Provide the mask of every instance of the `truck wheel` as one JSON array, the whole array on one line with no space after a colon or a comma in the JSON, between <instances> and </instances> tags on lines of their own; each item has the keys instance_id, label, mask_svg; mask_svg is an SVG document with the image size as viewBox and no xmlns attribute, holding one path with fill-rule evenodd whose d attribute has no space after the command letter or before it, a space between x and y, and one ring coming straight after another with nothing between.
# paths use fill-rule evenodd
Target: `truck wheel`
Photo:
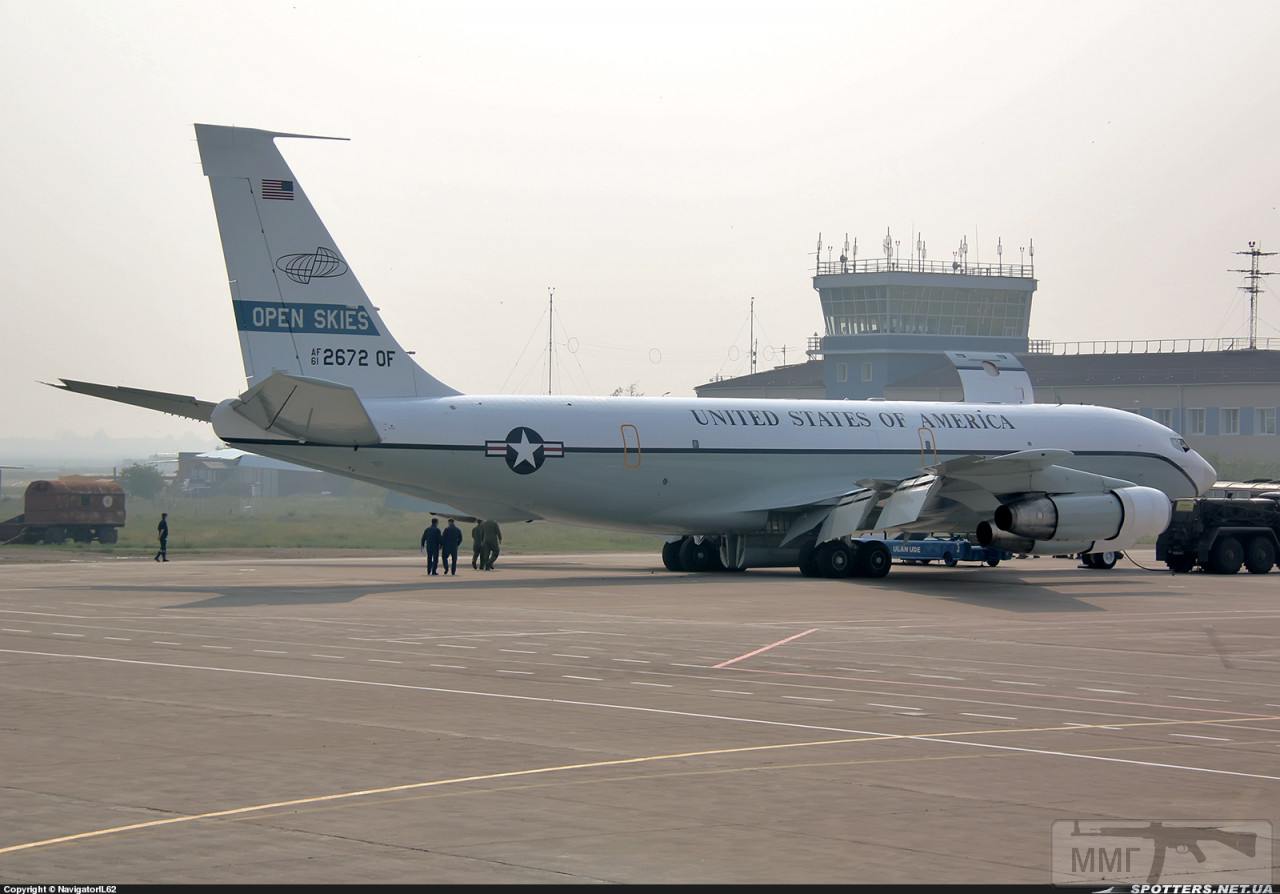
<instances>
[{"instance_id":1,"label":"truck wheel","mask_svg":"<svg viewBox=\"0 0 1280 894\"><path fill-rule=\"evenodd\" d=\"M891 570L892 562L892 556L890 551L884 543L879 541L865 541L860 546L855 560L856 566L855 575L874 579L886 577Z\"/></svg>"},{"instance_id":2,"label":"truck wheel","mask_svg":"<svg viewBox=\"0 0 1280 894\"><path fill-rule=\"evenodd\" d=\"M951 552L946 552L943 554L942 561L946 567L955 567L958 563L957 559Z\"/></svg>"},{"instance_id":3,"label":"truck wheel","mask_svg":"<svg viewBox=\"0 0 1280 894\"><path fill-rule=\"evenodd\" d=\"M48 544L62 544L66 539L66 532L64 528L60 526L51 526L45 529L43 536L43 541Z\"/></svg>"},{"instance_id":4,"label":"truck wheel","mask_svg":"<svg viewBox=\"0 0 1280 894\"><path fill-rule=\"evenodd\" d=\"M1196 560L1194 555L1183 555L1166 557L1166 565L1173 573L1189 573L1195 568Z\"/></svg>"},{"instance_id":5,"label":"truck wheel","mask_svg":"<svg viewBox=\"0 0 1280 894\"><path fill-rule=\"evenodd\" d=\"M1208 570L1213 573L1222 574L1237 574L1243 563L1243 550L1239 541L1233 537L1223 537L1216 542L1210 554Z\"/></svg>"},{"instance_id":6,"label":"truck wheel","mask_svg":"<svg viewBox=\"0 0 1280 894\"><path fill-rule=\"evenodd\" d=\"M685 538L681 539L664 543L662 550L662 559L664 566L668 571L675 572L679 572L684 569L680 561L680 551ZM107 542L104 538L103 542Z\"/></svg>"},{"instance_id":7,"label":"truck wheel","mask_svg":"<svg viewBox=\"0 0 1280 894\"><path fill-rule=\"evenodd\" d=\"M98 537L101 544L115 544L118 540L118 530L114 527L99 528Z\"/></svg>"},{"instance_id":8,"label":"truck wheel","mask_svg":"<svg viewBox=\"0 0 1280 894\"><path fill-rule=\"evenodd\" d=\"M71 537L77 543L90 543L93 539L93 533L90 528L78 527L71 530Z\"/></svg>"},{"instance_id":9,"label":"truck wheel","mask_svg":"<svg viewBox=\"0 0 1280 894\"><path fill-rule=\"evenodd\" d=\"M836 541L821 545L816 552L815 561L819 574L824 577L833 578L840 578L849 576L853 559L853 552L842 542Z\"/></svg>"},{"instance_id":10,"label":"truck wheel","mask_svg":"<svg viewBox=\"0 0 1280 894\"><path fill-rule=\"evenodd\" d=\"M993 555L985 559L986 564L991 567L995 567L1000 564L1001 558L998 556Z\"/></svg>"},{"instance_id":11,"label":"truck wheel","mask_svg":"<svg viewBox=\"0 0 1280 894\"><path fill-rule=\"evenodd\" d=\"M705 538L701 544L696 543L692 537L686 537L681 543L679 554L680 563L683 570L690 572L703 572L711 570L713 566L712 557L713 559L712 542Z\"/></svg>"},{"instance_id":12,"label":"truck wheel","mask_svg":"<svg viewBox=\"0 0 1280 894\"><path fill-rule=\"evenodd\" d=\"M1270 538L1263 536L1254 536L1248 542L1245 548L1244 564L1249 572L1255 574L1264 574L1270 571L1276 560L1276 551Z\"/></svg>"}]
</instances>

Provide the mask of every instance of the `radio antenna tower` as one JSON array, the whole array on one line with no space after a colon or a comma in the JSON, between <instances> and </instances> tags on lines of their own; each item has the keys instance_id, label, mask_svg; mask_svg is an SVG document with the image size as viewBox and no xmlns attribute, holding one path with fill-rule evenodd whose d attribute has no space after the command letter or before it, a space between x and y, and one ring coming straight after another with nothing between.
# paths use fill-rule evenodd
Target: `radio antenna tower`
<instances>
[{"instance_id":1,"label":"radio antenna tower","mask_svg":"<svg viewBox=\"0 0 1280 894\"><path fill-rule=\"evenodd\" d=\"M1246 255L1251 257L1251 265L1249 269L1234 268L1228 271L1245 274L1247 284L1239 288L1250 295L1249 327L1249 350L1256 350L1258 313L1258 298L1262 282L1262 277L1276 274L1272 271L1260 271L1260 258L1266 256L1274 256L1278 252L1264 252L1260 250L1256 241L1249 241L1249 251L1234 252L1239 255Z\"/></svg>"},{"instance_id":2,"label":"radio antenna tower","mask_svg":"<svg viewBox=\"0 0 1280 894\"><path fill-rule=\"evenodd\" d=\"M548 395L552 395L552 373L554 356L553 353L553 330L554 308L554 287L549 287L548 332Z\"/></svg>"}]
</instances>

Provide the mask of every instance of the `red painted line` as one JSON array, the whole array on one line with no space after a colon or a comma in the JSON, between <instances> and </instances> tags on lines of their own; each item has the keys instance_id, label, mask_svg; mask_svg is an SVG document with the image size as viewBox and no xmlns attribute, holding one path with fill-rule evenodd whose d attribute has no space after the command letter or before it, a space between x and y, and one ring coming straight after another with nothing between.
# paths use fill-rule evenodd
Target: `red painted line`
<instances>
[{"instance_id":1,"label":"red painted line","mask_svg":"<svg viewBox=\"0 0 1280 894\"><path fill-rule=\"evenodd\" d=\"M716 669L724 668L746 659L765 652L815 632L820 628L813 628L797 634L796 634L742 655L712 666Z\"/></svg>"}]
</instances>

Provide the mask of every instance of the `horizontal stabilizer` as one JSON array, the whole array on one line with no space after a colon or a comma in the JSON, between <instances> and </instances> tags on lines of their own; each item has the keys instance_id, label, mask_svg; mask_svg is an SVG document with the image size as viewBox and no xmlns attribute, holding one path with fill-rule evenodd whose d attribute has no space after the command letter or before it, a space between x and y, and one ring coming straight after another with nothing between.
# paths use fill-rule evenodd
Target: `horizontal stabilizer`
<instances>
[{"instance_id":1,"label":"horizontal stabilizer","mask_svg":"<svg viewBox=\"0 0 1280 894\"><path fill-rule=\"evenodd\" d=\"M232 405L235 412L261 429L307 442L351 446L365 446L379 443L380 439L364 406L352 387L319 379L275 372L240 396Z\"/></svg>"},{"instance_id":2,"label":"horizontal stabilizer","mask_svg":"<svg viewBox=\"0 0 1280 894\"><path fill-rule=\"evenodd\" d=\"M212 412L216 405L212 402L198 400L192 396L117 386L111 386L64 379L59 379L62 384L44 383L60 389L132 405L194 420L210 422Z\"/></svg>"}]
</instances>

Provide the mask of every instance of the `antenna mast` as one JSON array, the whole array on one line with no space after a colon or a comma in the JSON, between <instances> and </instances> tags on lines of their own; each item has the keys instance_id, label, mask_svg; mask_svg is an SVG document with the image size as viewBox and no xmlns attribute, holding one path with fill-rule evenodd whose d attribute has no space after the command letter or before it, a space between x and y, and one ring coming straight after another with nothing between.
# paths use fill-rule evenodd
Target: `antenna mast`
<instances>
[{"instance_id":1,"label":"antenna mast","mask_svg":"<svg viewBox=\"0 0 1280 894\"><path fill-rule=\"evenodd\" d=\"M553 345L553 327L554 305L554 287L549 287L548 340L548 395L552 395Z\"/></svg>"},{"instance_id":2,"label":"antenna mast","mask_svg":"<svg viewBox=\"0 0 1280 894\"><path fill-rule=\"evenodd\" d=\"M749 340L750 362L750 373L753 374L757 372L757 348L756 341L754 337L754 297L751 297L750 304L750 333Z\"/></svg>"},{"instance_id":3,"label":"antenna mast","mask_svg":"<svg viewBox=\"0 0 1280 894\"><path fill-rule=\"evenodd\" d=\"M1276 274L1272 271L1260 271L1260 258L1266 256L1275 256L1277 252L1262 252L1255 241L1249 241L1249 251L1234 252L1239 255L1247 255L1251 257L1251 265L1249 269L1234 268L1228 271L1245 274L1248 284L1239 288L1249 294L1250 298L1249 333L1249 350L1256 349L1258 315L1257 310L1259 292L1261 287L1262 277Z\"/></svg>"}]
</instances>

